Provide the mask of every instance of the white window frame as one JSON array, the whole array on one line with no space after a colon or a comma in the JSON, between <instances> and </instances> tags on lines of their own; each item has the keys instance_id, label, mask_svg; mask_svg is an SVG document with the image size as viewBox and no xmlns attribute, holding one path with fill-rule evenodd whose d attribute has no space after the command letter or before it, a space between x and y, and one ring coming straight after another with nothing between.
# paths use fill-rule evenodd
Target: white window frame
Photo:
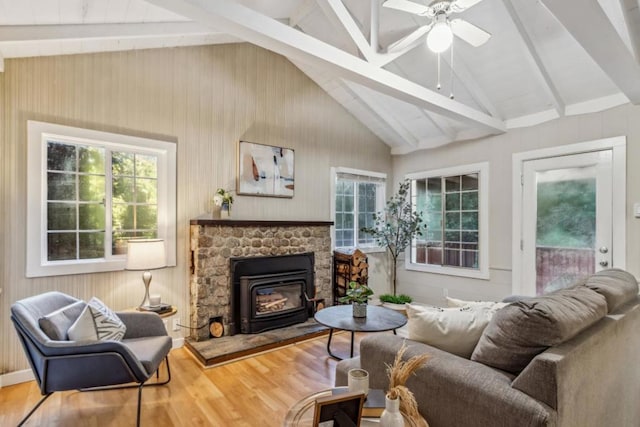
<instances>
[{"instance_id":1,"label":"white window frame","mask_svg":"<svg viewBox=\"0 0 640 427\"><path fill-rule=\"evenodd\" d=\"M387 174L383 173L343 167L330 167L330 206L331 218L335 220L336 212L335 199L336 201L336 186L338 174L348 174L364 176L384 180L384 185L382 185L382 194L377 194L376 207L376 212L383 211L386 199ZM357 241L357 231L359 230L356 205L357 200L354 200L354 209L355 213L354 220L356 231L354 238L354 247L359 249L366 253L384 252L385 248L379 246L374 243L373 244L359 245ZM332 250L336 249L336 234L335 225L331 226ZM350 247L337 247L340 248L352 248Z\"/></svg>"},{"instance_id":2,"label":"white window frame","mask_svg":"<svg viewBox=\"0 0 640 427\"><path fill-rule=\"evenodd\" d=\"M405 175L405 179L412 180L448 176L465 175L467 174L478 173L479 184L478 188L479 192L479 202L478 206L479 210L479 262L478 269L465 268L461 267L442 266L414 263L411 260L412 256L405 256L405 269L410 270L456 276L490 280L489 265L489 162L482 162L473 164L465 165L409 174Z\"/></svg>"},{"instance_id":3,"label":"white window frame","mask_svg":"<svg viewBox=\"0 0 640 427\"><path fill-rule=\"evenodd\" d=\"M107 253L104 258L75 260L47 261L47 230L46 217L47 195L47 141L55 138L84 145L104 147L141 153L151 153L158 157L158 238L165 239L167 266L176 266L176 143L157 140L34 121L27 121L28 152L27 167L27 252L26 277L38 277L125 270L126 255L112 255ZM111 236L105 236L105 240L111 241Z\"/></svg>"}]
</instances>

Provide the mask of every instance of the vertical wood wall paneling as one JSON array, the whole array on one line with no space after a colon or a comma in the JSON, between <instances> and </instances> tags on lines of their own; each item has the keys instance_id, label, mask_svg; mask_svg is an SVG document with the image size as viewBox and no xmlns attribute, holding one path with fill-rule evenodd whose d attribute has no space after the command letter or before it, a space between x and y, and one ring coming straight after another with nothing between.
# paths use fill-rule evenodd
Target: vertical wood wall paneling
<instances>
[{"instance_id":1,"label":"vertical wood wall paneling","mask_svg":"<svg viewBox=\"0 0 640 427\"><path fill-rule=\"evenodd\" d=\"M133 135L177 141L177 237L177 267L154 271L151 291L162 295L163 300L178 306L181 324L189 324L189 220L205 213L207 202L217 187L235 189L236 169L236 144L239 139L294 148L296 155L296 189L294 199L237 196L232 216L243 219L291 219L330 220L328 171L331 166L344 166L391 173L390 149L283 57L249 44L220 45L5 60L5 74L0 74L0 114L2 198L2 260L0 264L3 292L0 296L0 332L0 374L29 368L9 318L10 304L19 299L51 290L59 290L85 300L97 295L116 310L138 305L144 293L140 272L131 271L25 279L26 155L26 120L38 120Z\"/></svg>"}]
</instances>

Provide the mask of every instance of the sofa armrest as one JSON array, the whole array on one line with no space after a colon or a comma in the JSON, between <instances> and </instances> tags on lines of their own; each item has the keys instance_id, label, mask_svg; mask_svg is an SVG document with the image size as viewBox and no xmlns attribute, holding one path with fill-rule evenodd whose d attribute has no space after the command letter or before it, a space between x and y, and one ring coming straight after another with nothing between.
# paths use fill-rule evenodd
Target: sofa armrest
<instances>
[{"instance_id":1,"label":"sofa armrest","mask_svg":"<svg viewBox=\"0 0 640 427\"><path fill-rule=\"evenodd\" d=\"M166 336L167 332L161 318L158 314L150 312L125 311L121 312L116 312L117 316L122 320L126 327L126 332L123 339L129 339L154 336Z\"/></svg>"},{"instance_id":2,"label":"sofa armrest","mask_svg":"<svg viewBox=\"0 0 640 427\"><path fill-rule=\"evenodd\" d=\"M448 426L482 427L489 426L555 426L556 413L546 405L511 387L512 375L454 355L430 346L406 339L408 348L404 356L405 360L417 354L427 353L431 356L427 361L407 382L407 386L415 395L420 411L431 427ZM375 388L388 389L386 367L391 364L405 339L391 334L372 334L362 339L360 346L360 366L370 372L370 387Z\"/></svg>"}]
</instances>

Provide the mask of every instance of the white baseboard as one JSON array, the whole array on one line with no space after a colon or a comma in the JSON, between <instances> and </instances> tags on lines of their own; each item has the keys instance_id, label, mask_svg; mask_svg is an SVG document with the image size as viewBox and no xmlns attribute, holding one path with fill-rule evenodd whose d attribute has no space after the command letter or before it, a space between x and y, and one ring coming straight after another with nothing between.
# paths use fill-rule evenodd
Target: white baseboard
<instances>
[{"instance_id":1,"label":"white baseboard","mask_svg":"<svg viewBox=\"0 0 640 427\"><path fill-rule=\"evenodd\" d=\"M35 378L31 369L16 371L0 375L0 388L9 386L34 380ZM172 349L180 348L184 346L184 336L179 338L173 338L172 343Z\"/></svg>"},{"instance_id":2,"label":"white baseboard","mask_svg":"<svg viewBox=\"0 0 640 427\"><path fill-rule=\"evenodd\" d=\"M16 371L0 375L0 388L34 380L34 376L31 369Z\"/></svg>"}]
</instances>

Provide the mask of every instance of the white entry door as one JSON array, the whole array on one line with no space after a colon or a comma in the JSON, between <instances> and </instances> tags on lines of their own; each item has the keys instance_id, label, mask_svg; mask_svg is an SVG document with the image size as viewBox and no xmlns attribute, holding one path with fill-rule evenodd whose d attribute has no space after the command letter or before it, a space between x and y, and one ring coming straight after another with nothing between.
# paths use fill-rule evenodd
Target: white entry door
<instances>
[{"instance_id":1,"label":"white entry door","mask_svg":"<svg viewBox=\"0 0 640 427\"><path fill-rule=\"evenodd\" d=\"M524 161L522 165L522 215L521 242L522 290L528 295L540 295L572 284L576 279L611 266L613 261L612 204L613 185L612 168L612 149L599 151Z\"/></svg>"}]
</instances>

